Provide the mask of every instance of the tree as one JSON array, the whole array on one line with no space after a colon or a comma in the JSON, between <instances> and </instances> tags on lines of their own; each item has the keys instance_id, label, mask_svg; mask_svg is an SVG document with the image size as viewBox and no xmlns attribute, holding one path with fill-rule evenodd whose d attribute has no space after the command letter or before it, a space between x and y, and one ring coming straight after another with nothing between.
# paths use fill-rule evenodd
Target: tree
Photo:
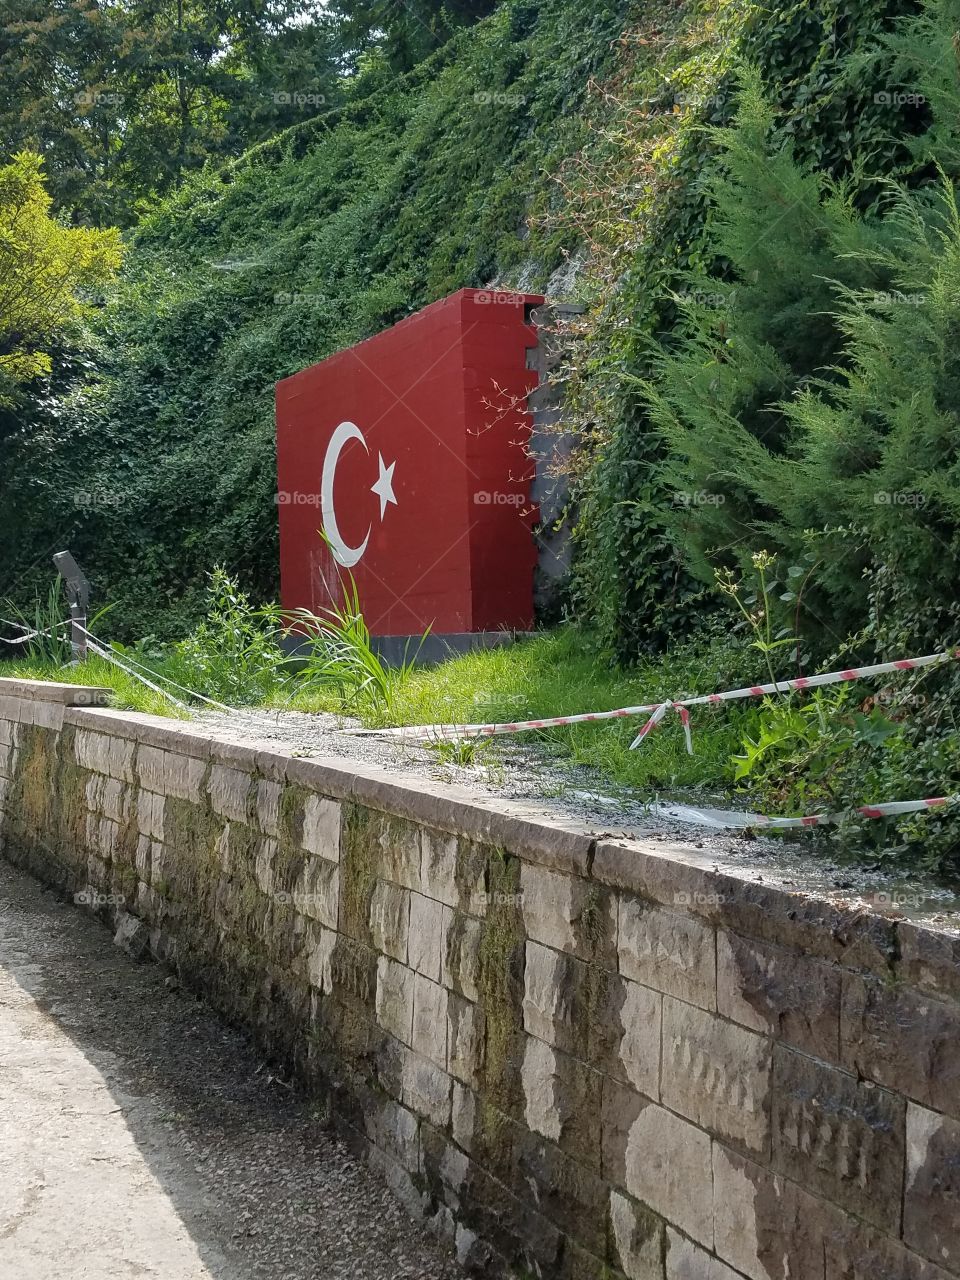
<instances>
[{"instance_id":1,"label":"tree","mask_svg":"<svg viewBox=\"0 0 960 1280\"><path fill-rule=\"evenodd\" d=\"M388 62L393 69L401 72L409 70L436 48L443 44L457 28L468 25L493 11L497 0L340 0L336 10L342 25L342 37L348 52L362 51L372 43L382 42Z\"/></svg>"},{"instance_id":2,"label":"tree","mask_svg":"<svg viewBox=\"0 0 960 1280\"><path fill-rule=\"evenodd\" d=\"M55 207L80 221L101 225L133 223L141 206L181 182L185 172L239 153L284 127L321 112L338 98L339 73L334 23L312 0L6 0L0 20L0 136L10 151L28 149L43 154Z\"/></svg>"},{"instance_id":3,"label":"tree","mask_svg":"<svg viewBox=\"0 0 960 1280\"><path fill-rule=\"evenodd\" d=\"M51 363L46 347L84 312L81 291L104 283L118 268L121 256L119 231L64 227L50 217L51 198L44 186L41 156L21 151L9 164L0 168L0 399L8 399L13 385L49 371Z\"/></svg>"}]
</instances>

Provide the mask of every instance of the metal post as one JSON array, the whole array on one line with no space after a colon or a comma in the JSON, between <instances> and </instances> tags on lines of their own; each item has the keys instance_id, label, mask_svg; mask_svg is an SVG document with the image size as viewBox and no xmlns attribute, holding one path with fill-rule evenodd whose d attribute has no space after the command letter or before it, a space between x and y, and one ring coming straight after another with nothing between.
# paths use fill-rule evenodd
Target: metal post
<instances>
[{"instance_id":1,"label":"metal post","mask_svg":"<svg viewBox=\"0 0 960 1280\"><path fill-rule=\"evenodd\" d=\"M71 623L71 639L72 657L74 662L82 662L87 658L86 628L90 589L89 582L68 550L53 555L53 562L64 582L70 611Z\"/></svg>"}]
</instances>

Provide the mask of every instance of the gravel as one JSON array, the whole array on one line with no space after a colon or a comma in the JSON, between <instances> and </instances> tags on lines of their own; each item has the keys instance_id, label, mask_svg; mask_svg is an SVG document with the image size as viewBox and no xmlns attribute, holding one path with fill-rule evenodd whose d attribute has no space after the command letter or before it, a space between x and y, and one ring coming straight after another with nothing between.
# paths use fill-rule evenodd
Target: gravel
<instances>
[{"instance_id":1,"label":"gravel","mask_svg":"<svg viewBox=\"0 0 960 1280\"><path fill-rule=\"evenodd\" d=\"M197 711L194 719L219 737L272 744L300 756L359 761L414 778L427 777L456 786L482 798L501 797L581 825L598 837L623 837L660 842L709 867L727 870L788 889L805 891L846 904L923 921L951 929L960 929L960 895L915 875L891 873L878 866L838 864L836 852L812 831L785 839L726 832L668 818L652 811L657 796L614 786L596 770L550 754L548 746L523 735L499 737L484 743L470 764L460 765L415 741L356 733L360 723L342 716L256 709L229 712ZM728 797L685 798L688 804L731 809Z\"/></svg>"},{"instance_id":2,"label":"gravel","mask_svg":"<svg viewBox=\"0 0 960 1280\"><path fill-rule=\"evenodd\" d=\"M157 965L139 965L114 946L106 929L0 860L0 1277L5 1280L55 1280L70 1275L112 1280L137 1275L184 1280L462 1280L463 1272L437 1239L411 1221L380 1178L343 1146L308 1101L264 1063L247 1037L179 987Z\"/></svg>"}]
</instances>

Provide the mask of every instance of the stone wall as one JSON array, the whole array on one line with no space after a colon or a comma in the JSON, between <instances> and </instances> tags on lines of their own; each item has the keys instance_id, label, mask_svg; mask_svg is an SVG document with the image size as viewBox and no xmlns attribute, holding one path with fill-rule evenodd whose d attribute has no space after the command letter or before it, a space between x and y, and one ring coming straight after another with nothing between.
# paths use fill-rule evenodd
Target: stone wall
<instances>
[{"instance_id":1,"label":"stone wall","mask_svg":"<svg viewBox=\"0 0 960 1280\"><path fill-rule=\"evenodd\" d=\"M575 1280L943 1280L960 1276L960 943L948 935L716 872L695 851L598 839L502 803L481 803L446 788L339 762L309 760L212 739L175 722L95 708L96 692L0 680L0 796L4 855L85 901L117 928L121 942L167 961L330 1101L332 1113L414 1210L431 1216L472 1268Z\"/></svg>"}]
</instances>

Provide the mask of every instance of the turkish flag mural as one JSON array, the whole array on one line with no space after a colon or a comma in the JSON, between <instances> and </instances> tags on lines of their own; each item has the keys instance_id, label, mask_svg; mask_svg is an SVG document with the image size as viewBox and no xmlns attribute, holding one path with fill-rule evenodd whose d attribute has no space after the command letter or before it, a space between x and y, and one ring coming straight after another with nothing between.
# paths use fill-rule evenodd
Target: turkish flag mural
<instances>
[{"instance_id":1,"label":"turkish flag mural","mask_svg":"<svg viewBox=\"0 0 960 1280\"><path fill-rule=\"evenodd\" d=\"M417 635L430 627L438 634L532 627L535 512L528 497L534 468L526 449L531 428L525 401L537 378L527 367L527 353L538 341L528 316L541 297L465 289L417 313L383 333L278 383L276 395L282 603L285 609L307 608L316 614L342 598L342 583L348 571L354 577L367 623L373 635Z\"/></svg>"}]
</instances>

